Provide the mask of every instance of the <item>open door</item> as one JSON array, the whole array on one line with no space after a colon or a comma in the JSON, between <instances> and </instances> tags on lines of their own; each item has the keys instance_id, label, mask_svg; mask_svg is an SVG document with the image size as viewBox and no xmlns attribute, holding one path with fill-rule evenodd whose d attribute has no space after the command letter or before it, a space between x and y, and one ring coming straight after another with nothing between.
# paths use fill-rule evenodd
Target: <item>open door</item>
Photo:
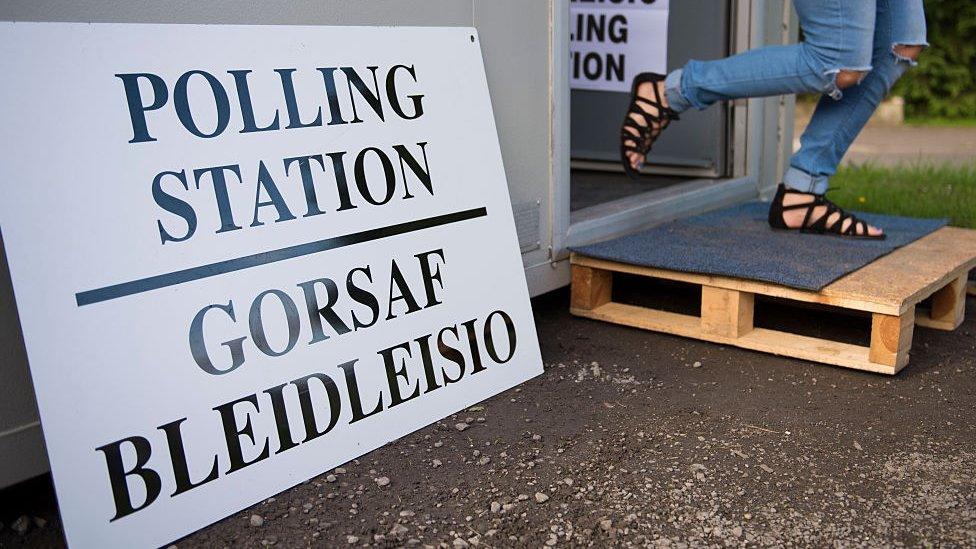
<instances>
[{"instance_id":1,"label":"open door","mask_svg":"<svg viewBox=\"0 0 976 549\"><path fill-rule=\"evenodd\" d=\"M569 104L569 217L565 245L573 246L605 239L680 217L759 197L781 177L784 159L788 155L792 129L792 97L781 97L717 104L703 111L687 110L655 144L638 182L627 178L620 164L619 132L629 101L629 77L625 91L570 89L566 94ZM756 47L787 42L795 37L795 19L789 2L684 0L670 3L666 45L667 71L681 67L690 59L716 59ZM565 32L576 40L575 32L595 36L612 29L587 29L588 25L598 25L602 22L582 20L569 11L565 15ZM652 8L656 2L637 2L625 9L567 2L573 6L624 12ZM573 74L574 55L567 54L568 73ZM610 59L606 77L614 67ZM594 47L602 53L605 43Z\"/></svg>"},{"instance_id":2,"label":"open door","mask_svg":"<svg viewBox=\"0 0 976 549\"><path fill-rule=\"evenodd\" d=\"M724 108L712 108L704 111L690 111L683 113L680 123L672 126L655 145L646 173L706 177L719 177L725 175L727 115ZM571 153L574 168L580 171L587 170L619 171L618 137L622 118L629 102L629 92L585 89L571 89ZM670 4L666 45L668 71L682 66L690 59L714 59L728 55L730 44L730 5L709 0L686 0ZM571 13L572 34L577 41L589 35L596 37L602 29L611 32L614 28L613 22L605 22L582 13ZM592 204L590 200L599 198L593 192L574 198L573 209L580 209ZM632 27L628 38L636 41L635 33L645 29ZM630 54L621 61L633 64ZM603 71L602 78L618 76ZM649 48L657 42L645 41ZM646 52L650 57L661 52ZM620 19L623 25L628 19Z\"/></svg>"}]
</instances>

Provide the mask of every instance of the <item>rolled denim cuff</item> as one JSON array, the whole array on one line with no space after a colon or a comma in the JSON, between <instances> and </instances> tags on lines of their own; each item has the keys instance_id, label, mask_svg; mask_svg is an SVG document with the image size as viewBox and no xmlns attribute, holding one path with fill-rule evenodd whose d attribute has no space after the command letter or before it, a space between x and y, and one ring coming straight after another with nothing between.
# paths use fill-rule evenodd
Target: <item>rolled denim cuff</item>
<instances>
[{"instance_id":1,"label":"rolled denim cuff","mask_svg":"<svg viewBox=\"0 0 976 549\"><path fill-rule=\"evenodd\" d=\"M806 193L823 194L827 191L829 179L829 176L814 176L799 169L791 166L786 172L784 176L784 185L793 190Z\"/></svg>"},{"instance_id":2,"label":"rolled denim cuff","mask_svg":"<svg viewBox=\"0 0 976 549\"><path fill-rule=\"evenodd\" d=\"M678 69L666 75L665 84L665 92L670 108L676 112L680 113L692 107L692 103L685 97L681 90L681 86L683 70Z\"/></svg>"}]
</instances>

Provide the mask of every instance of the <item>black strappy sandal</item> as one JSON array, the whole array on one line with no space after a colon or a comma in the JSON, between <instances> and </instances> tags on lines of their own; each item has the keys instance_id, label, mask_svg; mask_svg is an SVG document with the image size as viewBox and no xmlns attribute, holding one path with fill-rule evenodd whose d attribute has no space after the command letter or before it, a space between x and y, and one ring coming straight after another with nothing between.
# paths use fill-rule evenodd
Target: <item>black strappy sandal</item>
<instances>
[{"instance_id":1,"label":"black strappy sandal","mask_svg":"<svg viewBox=\"0 0 976 549\"><path fill-rule=\"evenodd\" d=\"M791 190L781 183L778 188L769 210L768 222L771 227L778 230L790 230L806 233L823 234L848 238L872 240L882 240L886 238L885 232L875 236L868 233L868 224L854 215L846 212L822 195ZM796 228L788 227L784 220L783 212L807 208L802 224ZM783 198L788 193L792 193L813 196L813 201L786 206L783 205ZM816 219L811 219L816 209L820 206L824 207L824 214ZM828 221L836 212L837 216L835 221L828 226ZM846 220L850 221L843 230Z\"/></svg>"},{"instance_id":2,"label":"black strappy sandal","mask_svg":"<svg viewBox=\"0 0 976 549\"><path fill-rule=\"evenodd\" d=\"M679 116L675 111L663 105L663 100L656 84L664 80L666 75L655 73L645 72L637 75L633 80L631 92L631 100L621 128L621 142L620 146L621 160L627 175L633 179L639 179L639 172L631 167L627 154L629 152L635 152L643 156L647 155L655 141L672 120L678 120ZM653 83L654 99L640 97L637 92L639 86L644 83ZM630 116L632 113L643 118L645 125L640 125ZM651 114L642 107L641 102L657 110L657 114ZM631 127L636 133L631 132L626 129Z\"/></svg>"}]
</instances>

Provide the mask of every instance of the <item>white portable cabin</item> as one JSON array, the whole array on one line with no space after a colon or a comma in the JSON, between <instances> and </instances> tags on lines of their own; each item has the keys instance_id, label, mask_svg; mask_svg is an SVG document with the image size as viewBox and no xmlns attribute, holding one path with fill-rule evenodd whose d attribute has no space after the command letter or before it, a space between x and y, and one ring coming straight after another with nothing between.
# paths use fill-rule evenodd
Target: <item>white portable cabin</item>
<instances>
[{"instance_id":1,"label":"white portable cabin","mask_svg":"<svg viewBox=\"0 0 976 549\"><path fill-rule=\"evenodd\" d=\"M767 195L781 176L792 145L793 97L744 100L686 114L656 145L645 182L629 182L619 166L617 135L627 101L626 93L574 90L569 87L571 17L569 0L325 0L250 2L215 0L194 2L143 0L116 2L105 0L10 0L0 3L1 21L119 22L150 23L409 26L473 26L478 30L529 290L534 296L569 284L569 247L627 233L669 220ZM690 58L717 58L763 45L786 43L796 38L796 25L789 0L684 0L671 2L668 41L668 68L676 68ZM0 249L0 488L45 472L48 466L5 256Z\"/></svg>"}]
</instances>

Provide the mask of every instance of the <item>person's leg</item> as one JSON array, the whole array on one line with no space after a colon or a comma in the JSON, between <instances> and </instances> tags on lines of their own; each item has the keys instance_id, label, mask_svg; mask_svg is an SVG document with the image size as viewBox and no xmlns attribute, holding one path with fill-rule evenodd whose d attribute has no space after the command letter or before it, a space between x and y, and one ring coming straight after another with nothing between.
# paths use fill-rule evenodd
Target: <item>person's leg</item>
<instances>
[{"instance_id":1,"label":"person's leg","mask_svg":"<svg viewBox=\"0 0 976 549\"><path fill-rule=\"evenodd\" d=\"M703 109L718 101L806 92L819 92L835 98L842 97L842 89L856 83L864 72L870 70L871 37L874 31L875 0L793 0L805 38L803 42L791 45L762 47L716 61L690 61L682 68L668 75L667 91L672 109L680 112L692 107Z\"/></svg>"},{"instance_id":2,"label":"person's leg","mask_svg":"<svg viewBox=\"0 0 976 549\"><path fill-rule=\"evenodd\" d=\"M722 59L710 61L691 60L683 67L669 74L666 81L656 84L644 84L637 91L638 97L655 98L655 90L650 87L657 84L657 91L666 98L665 106L679 113L692 107L703 109L716 102L746 97L757 97L802 92L820 92L836 98L842 97L842 89L856 83L870 67L871 38L874 26L875 9L873 0L794 0L806 41L792 45L763 47ZM637 168L644 159L639 153L628 153L632 167ZM639 125L647 123L640 117L631 115ZM627 129L636 135L636 130Z\"/></svg>"},{"instance_id":3,"label":"person's leg","mask_svg":"<svg viewBox=\"0 0 976 549\"><path fill-rule=\"evenodd\" d=\"M841 99L821 98L809 124L801 137L801 148L791 159L790 166L784 177L784 184L789 188L803 192L822 194L827 190L828 180L835 172L846 151L897 80L915 61L922 49L927 45L924 13L922 0L877 0L877 11L871 61L872 69L858 85L845 90ZM787 226L799 226L805 213L801 210L787 215ZM870 234L879 234L880 230L874 229Z\"/></svg>"}]
</instances>

